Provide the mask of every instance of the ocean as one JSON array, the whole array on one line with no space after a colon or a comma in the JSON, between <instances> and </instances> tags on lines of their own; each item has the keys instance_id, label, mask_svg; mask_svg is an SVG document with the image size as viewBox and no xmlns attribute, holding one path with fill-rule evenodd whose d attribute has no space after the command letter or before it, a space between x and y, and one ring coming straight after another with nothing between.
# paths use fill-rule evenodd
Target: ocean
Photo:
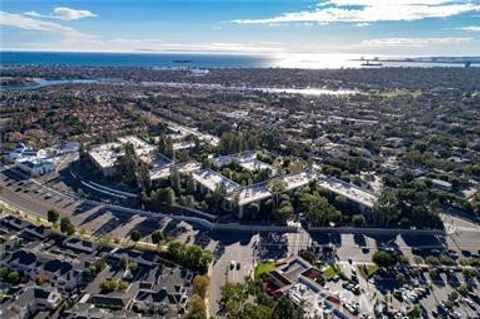
<instances>
[{"instance_id":1,"label":"ocean","mask_svg":"<svg viewBox=\"0 0 480 319\"><path fill-rule=\"evenodd\" d=\"M243 68L251 67L254 68L264 68L272 65L269 57L264 56L244 55L199 54L135 53L115 53L59 52L15 52L5 51L0 53L0 61L3 66L12 65L30 64L39 65L60 65L83 66L116 66L139 67L179 67L220 68L224 67Z\"/></svg>"},{"instance_id":2,"label":"ocean","mask_svg":"<svg viewBox=\"0 0 480 319\"><path fill-rule=\"evenodd\" d=\"M365 67L360 55L352 54L289 54L267 55L213 54L178 53L100 53L78 52L37 52L15 51L0 51L0 66L5 67L19 65L43 65L88 66L124 66L129 67L188 68L295 68L318 69L358 68ZM404 62L382 61L382 67L422 67L445 66L459 66L463 68L463 64L439 63L425 63L412 61ZM381 56L380 59L396 59L405 57L393 56ZM457 58L444 58L448 60ZM375 66L366 66L370 68ZM373 57L365 57L371 59Z\"/></svg>"}]
</instances>

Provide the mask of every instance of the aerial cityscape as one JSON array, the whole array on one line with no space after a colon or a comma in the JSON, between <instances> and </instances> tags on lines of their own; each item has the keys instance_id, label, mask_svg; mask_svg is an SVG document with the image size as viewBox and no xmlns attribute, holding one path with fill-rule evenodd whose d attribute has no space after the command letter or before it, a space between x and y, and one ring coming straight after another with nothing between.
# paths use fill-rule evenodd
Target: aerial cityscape
<instances>
[{"instance_id":1,"label":"aerial cityscape","mask_svg":"<svg viewBox=\"0 0 480 319\"><path fill-rule=\"evenodd\" d=\"M104 0L53 1L3 0L0 15L0 119L1 127L0 208L0 319L130 319L137 318L222 319L349 319L480 318L480 5L479 1L423 0L278 0L227 1L219 0L152 1Z\"/></svg>"}]
</instances>

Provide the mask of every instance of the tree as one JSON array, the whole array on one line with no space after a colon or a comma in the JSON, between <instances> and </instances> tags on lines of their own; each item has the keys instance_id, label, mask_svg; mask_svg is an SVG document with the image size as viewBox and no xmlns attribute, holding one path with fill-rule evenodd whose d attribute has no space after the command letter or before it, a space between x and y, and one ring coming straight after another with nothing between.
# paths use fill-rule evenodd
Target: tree
<instances>
[{"instance_id":1,"label":"tree","mask_svg":"<svg viewBox=\"0 0 480 319\"><path fill-rule=\"evenodd\" d=\"M120 259L120 264L123 270L124 268L125 272L127 270L135 270L137 267L137 263L136 265L135 261L131 260L126 256L122 256Z\"/></svg>"},{"instance_id":2,"label":"tree","mask_svg":"<svg viewBox=\"0 0 480 319\"><path fill-rule=\"evenodd\" d=\"M129 142L125 147L125 154L117 159L118 174L124 182L130 185L133 185L137 183L136 172L137 174L137 167L140 162L135 152L133 145Z\"/></svg>"},{"instance_id":3,"label":"tree","mask_svg":"<svg viewBox=\"0 0 480 319\"><path fill-rule=\"evenodd\" d=\"M207 319L206 306L203 298L197 294L193 294L190 299L189 304L189 308L188 312L186 316L187 319Z\"/></svg>"},{"instance_id":4,"label":"tree","mask_svg":"<svg viewBox=\"0 0 480 319\"><path fill-rule=\"evenodd\" d=\"M172 206L175 202L175 193L173 189L169 187L165 189L165 204L168 206Z\"/></svg>"},{"instance_id":5,"label":"tree","mask_svg":"<svg viewBox=\"0 0 480 319\"><path fill-rule=\"evenodd\" d=\"M203 298L206 298L207 293L210 281L209 277L206 275L196 275L193 280L192 289L193 294L196 294Z\"/></svg>"},{"instance_id":6,"label":"tree","mask_svg":"<svg viewBox=\"0 0 480 319\"><path fill-rule=\"evenodd\" d=\"M116 282L112 280L105 280L101 282L100 285L99 285L102 290L109 291L114 291L116 288Z\"/></svg>"},{"instance_id":7,"label":"tree","mask_svg":"<svg viewBox=\"0 0 480 319\"><path fill-rule=\"evenodd\" d=\"M155 230L151 235L152 242L155 244L157 244L161 242L161 241L165 239L165 236L162 230Z\"/></svg>"},{"instance_id":8,"label":"tree","mask_svg":"<svg viewBox=\"0 0 480 319\"><path fill-rule=\"evenodd\" d=\"M186 180L186 189L187 193L192 194L194 194L196 189L195 185L195 181L192 174L190 173L189 173Z\"/></svg>"},{"instance_id":9,"label":"tree","mask_svg":"<svg viewBox=\"0 0 480 319\"><path fill-rule=\"evenodd\" d=\"M272 318L279 319L302 319L304 318L304 314L302 310L296 307L293 303L288 297L284 295L279 300L275 306L273 310L273 314Z\"/></svg>"},{"instance_id":10,"label":"tree","mask_svg":"<svg viewBox=\"0 0 480 319\"><path fill-rule=\"evenodd\" d=\"M275 178L269 182L268 187L269 191L272 193L273 197L274 208L278 208L279 202L279 195L287 190L287 184L283 179L279 178Z\"/></svg>"},{"instance_id":11,"label":"tree","mask_svg":"<svg viewBox=\"0 0 480 319\"><path fill-rule=\"evenodd\" d=\"M148 169L147 165L142 162L138 167L137 170L137 179L141 186L144 191L147 191L151 189L151 182L150 173Z\"/></svg>"},{"instance_id":12,"label":"tree","mask_svg":"<svg viewBox=\"0 0 480 319\"><path fill-rule=\"evenodd\" d=\"M458 286L457 290L459 294L463 296L467 295L467 294L470 290L470 286L467 284L460 284L462 285Z\"/></svg>"},{"instance_id":13,"label":"tree","mask_svg":"<svg viewBox=\"0 0 480 319\"><path fill-rule=\"evenodd\" d=\"M52 223L53 224L57 222L59 218L59 214L58 211L53 208L52 208L47 211L47 215L48 221Z\"/></svg>"},{"instance_id":14,"label":"tree","mask_svg":"<svg viewBox=\"0 0 480 319\"><path fill-rule=\"evenodd\" d=\"M195 197L194 199L193 195L187 195L185 198L185 204L184 202L185 206L186 206L190 208L194 208L195 206Z\"/></svg>"},{"instance_id":15,"label":"tree","mask_svg":"<svg viewBox=\"0 0 480 319\"><path fill-rule=\"evenodd\" d=\"M174 166L173 165L170 169L170 177L169 175L170 183L171 187L178 193L182 192L181 191L181 187L180 176L178 169Z\"/></svg>"},{"instance_id":16,"label":"tree","mask_svg":"<svg viewBox=\"0 0 480 319\"><path fill-rule=\"evenodd\" d=\"M468 280L476 277L478 274L477 270L473 268L466 268L462 270L464 277Z\"/></svg>"},{"instance_id":17,"label":"tree","mask_svg":"<svg viewBox=\"0 0 480 319\"><path fill-rule=\"evenodd\" d=\"M260 211L260 205L257 203L251 203L244 208L247 214L251 219L255 219L257 218Z\"/></svg>"},{"instance_id":18,"label":"tree","mask_svg":"<svg viewBox=\"0 0 480 319\"><path fill-rule=\"evenodd\" d=\"M15 285L19 283L21 278L19 273L16 271L11 271L7 276L7 282L8 282L13 285Z\"/></svg>"},{"instance_id":19,"label":"tree","mask_svg":"<svg viewBox=\"0 0 480 319\"><path fill-rule=\"evenodd\" d=\"M227 192L225 185L221 184L219 185L218 185L212 193L212 201L216 209L219 209L221 205L222 199L226 196Z\"/></svg>"},{"instance_id":20,"label":"tree","mask_svg":"<svg viewBox=\"0 0 480 319\"><path fill-rule=\"evenodd\" d=\"M391 190L385 190L377 201L373 207L373 214L372 214L375 224L381 227L388 227L392 221L398 219L400 212L398 207L399 203L395 192Z\"/></svg>"},{"instance_id":21,"label":"tree","mask_svg":"<svg viewBox=\"0 0 480 319\"><path fill-rule=\"evenodd\" d=\"M440 262L439 258L438 258L434 256L430 255L425 258L425 261L427 264L436 266L440 264Z\"/></svg>"},{"instance_id":22,"label":"tree","mask_svg":"<svg viewBox=\"0 0 480 319\"><path fill-rule=\"evenodd\" d=\"M136 229L132 230L132 231L130 235L131 240L135 242L137 242L141 239L141 235L139 231Z\"/></svg>"},{"instance_id":23,"label":"tree","mask_svg":"<svg viewBox=\"0 0 480 319\"><path fill-rule=\"evenodd\" d=\"M10 273L10 269L5 266L0 266L0 278L5 279L6 279L9 273Z\"/></svg>"},{"instance_id":24,"label":"tree","mask_svg":"<svg viewBox=\"0 0 480 319\"><path fill-rule=\"evenodd\" d=\"M366 223L365 217L362 215L354 215L352 218L352 222L354 226L355 227L359 228L364 226Z\"/></svg>"},{"instance_id":25,"label":"tree","mask_svg":"<svg viewBox=\"0 0 480 319\"><path fill-rule=\"evenodd\" d=\"M397 261L397 259L395 255L389 252L385 251L379 251L375 252L372 258L372 261L380 267L389 267L394 265Z\"/></svg>"},{"instance_id":26,"label":"tree","mask_svg":"<svg viewBox=\"0 0 480 319\"><path fill-rule=\"evenodd\" d=\"M223 315L227 318L241 318L238 315L241 310L242 306L246 300L247 295L243 292L244 288L242 284L232 282L228 282L220 288L221 297L218 303L219 307L219 314Z\"/></svg>"},{"instance_id":27,"label":"tree","mask_svg":"<svg viewBox=\"0 0 480 319\"><path fill-rule=\"evenodd\" d=\"M317 258L316 257L315 253L310 249L301 249L298 253L301 257L307 261L312 264L314 264Z\"/></svg>"},{"instance_id":28,"label":"tree","mask_svg":"<svg viewBox=\"0 0 480 319\"><path fill-rule=\"evenodd\" d=\"M124 281L118 281L117 289L118 291L122 291L122 292L126 290L127 290L128 286L128 283Z\"/></svg>"},{"instance_id":29,"label":"tree","mask_svg":"<svg viewBox=\"0 0 480 319\"><path fill-rule=\"evenodd\" d=\"M203 250L202 248L196 245L189 245L176 241L172 241L174 242L170 242L167 248L167 253L171 259L180 264L188 268L199 270L201 272L205 272L213 259L211 252L207 250Z\"/></svg>"},{"instance_id":30,"label":"tree","mask_svg":"<svg viewBox=\"0 0 480 319\"><path fill-rule=\"evenodd\" d=\"M421 314L420 309L416 304L412 309L407 312L407 315L409 319L416 319L421 317Z\"/></svg>"},{"instance_id":31,"label":"tree","mask_svg":"<svg viewBox=\"0 0 480 319\"><path fill-rule=\"evenodd\" d=\"M60 221L60 229L62 233L66 233L68 235L73 235L75 232L75 227L68 217L62 217Z\"/></svg>"},{"instance_id":32,"label":"tree","mask_svg":"<svg viewBox=\"0 0 480 319\"><path fill-rule=\"evenodd\" d=\"M167 206L172 206L175 202L175 194L174 190L170 187L168 187L164 189L160 188L155 191L153 191L151 196L153 200L154 203L158 206L166 205Z\"/></svg>"},{"instance_id":33,"label":"tree","mask_svg":"<svg viewBox=\"0 0 480 319\"><path fill-rule=\"evenodd\" d=\"M158 139L158 152L162 154L168 158L173 159L174 157L174 153L173 144L170 138L164 134L161 134Z\"/></svg>"},{"instance_id":34,"label":"tree","mask_svg":"<svg viewBox=\"0 0 480 319\"><path fill-rule=\"evenodd\" d=\"M277 215L277 219L282 223L284 223L293 216L294 209L292 205L289 200L285 200L283 201L282 201L276 211Z\"/></svg>"},{"instance_id":35,"label":"tree","mask_svg":"<svg viewBox=\"0 0 480 319\"><path fill-rule=\"evenodd\" d=\"M85 147L84 143L80 143L79 150L79 159L81 163L85 163L87 161L88 157L88 153Z\"/></svg>"},{"instance_id":36,"label":"tree","mask_svg":"<svg viewBox=\"0 0 480 319\"><path fill-rule=\"evenodd\" d=\"M305 192L302 194L300 199L303 207L306 213L306 217L312 225L317 227L327 225L325 224L338 222L342 216L340 212L331 205L329 204L327 199L320 195L318 191L314 191L311 193Z\"/></svg>"}]
</instances>

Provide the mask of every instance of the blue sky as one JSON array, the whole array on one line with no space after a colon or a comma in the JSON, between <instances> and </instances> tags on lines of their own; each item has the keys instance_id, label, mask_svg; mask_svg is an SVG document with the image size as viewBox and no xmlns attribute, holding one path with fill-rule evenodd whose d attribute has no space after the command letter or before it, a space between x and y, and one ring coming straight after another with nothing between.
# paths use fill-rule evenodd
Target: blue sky
<instances>
[{"instance_id":1,"label":"blue sky","mask_svg":"<svg viewBox=\"0 0 480 319\"><path fill-rule=\"evenodd\" d=\"M207 52L289 54L317 54L330 53L422 55L480 55L480 0L315 0L234 0L230 1L212 0L55 0L2 0L0 19L3 49L91 51Z\"/></svg>"}]
</instances>

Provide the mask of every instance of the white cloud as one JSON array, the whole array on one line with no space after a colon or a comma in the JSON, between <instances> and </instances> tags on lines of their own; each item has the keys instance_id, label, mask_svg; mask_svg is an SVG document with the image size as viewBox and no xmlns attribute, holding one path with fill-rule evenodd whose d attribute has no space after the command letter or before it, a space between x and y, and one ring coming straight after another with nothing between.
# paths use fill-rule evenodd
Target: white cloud
<instances>
[{"instance_id":1,"label":"white cloud","mask_svg":"<svg viewBox=\"0 0 480 319\"><path fill-rule=\"evenodd\" d=\"M480 12L480 3L476 1L460 1L454 2L450 0L398 0L394 1L378 0L332 0L330 1L322 1L319 6L312 10L285 13L275 17L251 19L238 19L231 21L238 24L273 24L296 23L335 23L339 22L354 23L369 23L385 21L410 21L419 20L427 18L444 18L470 12Z\"/></svg>"},{"instance_id":2,"label":"white cloud","mask_svg":"<svg viewBox=\"0 0 480 319\"><path fill-rule=\"evenodd\" d=\"M99 36L91 35L80 32L73 28L51 21L47 21L29 16L0 11L0 25L18 28L24 30L42 32L60 36L62 40L53 42L46 42L26 43L30 48L41 49L45 49L72 50L70 49L89 51L124 51L128 47L128 51L181 52L203 52L234 53L238 52L249 53L276 53L283 52L279 42L259 41L255 41L243 43L235 42L215 42L193 43L169 43L156 38L103 38Z\"/></svg>"},{"instance_id":3,"label":"white cloud","mask_svg":"<svg viewBox=\"0 0 480 319\"><path fill-rule=\"evenodd\" d=\"M234 53L238 52L247 53L280 53L284 52L283 48L279 46L282 43L264 41L243 43L233 42L215 42L193 43L177 43L165 42L160 39L145 39L123 38L116 38L112 40L107 40L95 48L101 48L107 50L122 50L127 46L131 50L138 50L158 52L199 52L222 53Z\"/></svg>"},{"instance_id":4,"label":"white cloud","mask_svg":"<svg viewBox=\"0 0 480 319\"><path fill-rule=\"evenodd\" d=\"M3 11L0 11L0 25L14 27L30 31L35 31L46 32L61 35L70 40L91 39L95 37L78 31L70 27L64 26L60 24L54 22L35 19L18 14L14 14Z\"/></svg>"},{"instance_id":5,"label":"white cloud","mask_svg":"<svg viewBox=\"0 0 480 319\"><path fill-rule=\"evenodd\" d=\"M360 46L367 47L422 47L436 45L445 45L466 44L470 43L474 39L469 37L442 37L420 38L406 38L381 38L375 39L365 40L361 42Z\"/></svg>"},{"instance_id":6,"label":"white cloud","mask_svg":"<svg viewBox=\"0 0 480 319\"><path fill-rule=\"evenodd\" d=\"M65 7L55 7L52 13L45 15L39 13L35 11L28 11L23 14L28 16L36 18L40 18L59 19L64 21L77 20L90 17L97 17L97 15L88 10L81 10Z\"/></svg>"},{"instance_id":7,"label":"white cloud","mask_svg":"<svg viewBox=\"0 0 480 319\"><path fill-rule=\"evenodd\" d=\"M473 32L480 32L480 26L469 26L465 27L459 28L461 30Z\"/></svg>"}]
</instances>

